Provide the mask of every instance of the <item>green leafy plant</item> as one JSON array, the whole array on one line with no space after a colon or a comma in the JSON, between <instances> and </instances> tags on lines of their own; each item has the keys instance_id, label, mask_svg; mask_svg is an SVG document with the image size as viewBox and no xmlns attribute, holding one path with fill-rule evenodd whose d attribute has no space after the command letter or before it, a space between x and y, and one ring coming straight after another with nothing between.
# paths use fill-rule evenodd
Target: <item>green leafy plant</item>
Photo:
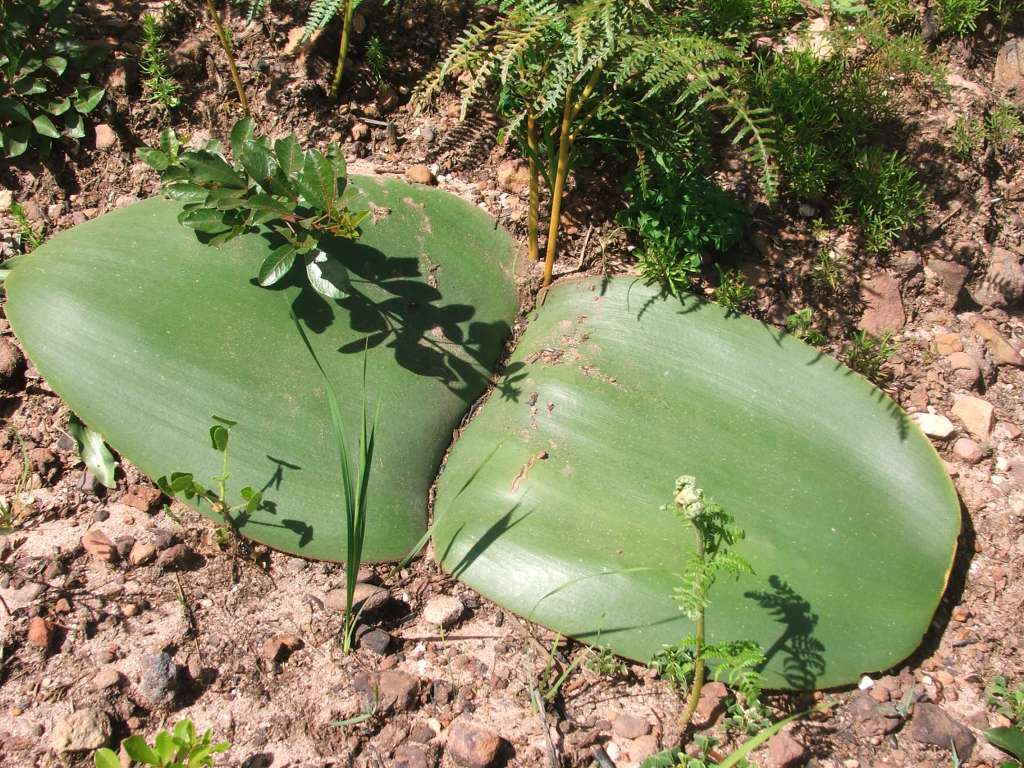
<instances>
[{"instance_id":1,"label":"green leafy plant","mask_svg":"<svg viewBox=\"0 0 1024 768\"><path fill-rule=\"evenodd\" d=\"M663 507L663 511L672 511L680 521L692 528L696 542L696 551L690 558L680 584L675 591L675 599L680 609L696 626L695 632L673 647L667 647L655 660L655 668L675 683L689 685L689 693L681 722L685 731L695 713L709 665L716 680L723 680L744 696L749 707L758 699L761 687L760 669L766 658L756 642L744 640L709 643L706 638L706 611L709 604L709 594L720 573L735 578L754 572L748 562L732 550L745 533L718 503L706 497L692 476L684 475L677 478L672 503Z\"/></svg>"},{"instance_id":2,"label":"green leafy plant","mask_svg":"<svg viewBox=\"0 0 1024 768\"><path fill-rule=\"evenodd\" d=\"M304 37L307 41L313 34L322 29L336 17L340 15L342 22L338 55L329 93L330 99L335 99L339 93L344 74L345 60L346 60L352 23L352 16L362 0L313 0L307 20Z\"/></svg>"},{"instance_id":3,"label":"green leafy plant","mask_svg":"<svg viewBox=\"0 0 1024 768\"><path fill-rule=\"evenodd\" d=\"M719 284L715 289L714 297L716 302L731 313L739 313L747 304L753 300L756 294L754 288L746 283L743 275L739 270L731 269L723 270L720 266L716 266L719 277Z\"/></svg>"},{"instance_id":4,"label":"green leafy plant","mask_svg":"<svg viewBox=\"0 0 1024 768\"><path fill-rule=\"evenodd\" d=\"M1000 727L987 729L984 733L990 743L1014 756L1019 762L1004 762L1000 764L1000 768L1019 768L1024 760L1024 732L1019 727Z\"/></svg>"},{"instance_id":5,"label":"green leafy plant","mask_svg":"<svg viewBox=\"0 0 1024 768\"><path fill-rule=\"evenodd\" d=\"M364 52L363 63L373 83L378 86L384 84L387 70L388 53L380 37L374 35L367 40Z\"/></svg>"},{"instance_id":6,"label":"green leafy plant","mask_svg":"<svg viewBox=\"0 0 1024 768\"><path fill-rule=\"evenodd\" d=\"M85 117L94 111L105 95L105 90L91 83L90 71L98 61L98 52L83 42L84 37L77 28L76 3L72 0L7 0L0 4L0 151L9 158L22 155L31 144L45 155L49 152L53 141L61 138L80 139L85 136Z\"/></svg>"},{"instance_id":7,"label":"green leafy plant","mask_svg":"<svg viewBox=\"0 0 1024 768\"><path fill-rule=\"evenodd\" d=\"M853 370L859 373L869 380L876 383L881 379L884 366L896 351L896 346L893 341L891 332L887 331L878 336L871 334L866 331L856 331L850 344L845 347L844 354L846 364Z\"/></svg>"},{"instance_id":8,"label":"green leafy plant","mask_svg":"<svg viewBox=\"0 0 1024 768\"><path fill-rule=\"evenodd\" d=\"M993 677L991 682L986 691L986 701L989 706L1015 723L1024 719L1024 683L1019 683L1013 687L1005 676L999 675Z\"/></svg>"},{"instance_id":9,"label":"green leafy plant","mask_svg":"<svg viewBox=\"0 0 1024 768\"><path fill-rule=\"evenodd\" d=\"M139 66L143 76L142 85L148 96L149 100L158 104L167 111L180 105L180 87L167 68L167 55L163 46L163 33L155 17L147 13L142 20L143 43L139 62Z\"/></svg>"},{"instance_id":10,"label":"green leafy plant","mask_svg":"<svg viewBox=\"0 0 1024 768\"><path fill-rule=\"evenodd\" d=\"M968 161L979 156L983 148L986 137L986 124L975 116L961 115L955 121L950 130L950 146L953 153L957 158L963 161Z\"/></svg>"},{"instance_id":11,"label":"green leafy plant","mask_svg":"<svg viewBox=\"0 0 1024 768\"><path fill-rule=\"evenodd\" d=\"M826 343L827 339L821 332L814 328L814 320L813 311L809 306L789 315L786 325L786 330L795 337L813 345L821 345Z\"/></svg>"},{"instance_id":12,"label":"green leafy plant","mask_svg":"<svg viewBox=\"0 0 1024 768\"><path fill-rule=\"evenodd\" d=\"M1003 150L1007 149L1018 139L1024 136L1024 121L1021 117L1019 109L1009 102L1002 102L991 110L986 121L986 126L988 138L997 149Z\"/></svg>"},{"instance_id":13,"label":"green leafy plant","mask_svg":"<svg viewBox=\"0 0 1024 768\"><path fill-rule=\"evenodd\" d=\"M30 252L41 246L44 241L44 236L42 231L38 229L32 224L22 206L18 203L13 203L9 210L17 226L25 252Z\"/></svg>"},{"instance_id":14,"label":"green leafy plant","mask_svg":"<svg viewBox=\"0 0 1024 768\"><path fill-rule=\"evenodd\" d=\"M211 245L219 245L248 232L263 232L275 245L258 270L258 282L265 287L279 282L299 260L303 263L310 286L326 298L341 298L347 294L348 278L343 266L330 258L320 246L320 239L328 235L352 240L360 236L359 226L369 211L351 211L343 201L347 178L344 156L338 144L330 144L324 154L314 148L304 152L293 133L270 143L266 137L256 137L252 121L245 117L233 126L230 142L235 165L226 159L215 142L200 150L183 151L172 129L162 133L159 148L138 149L139 157L161 175L164 195L185 204L178 220Z\"/></svg>"},{"instance_id":15,"label":"green leafy plant","mask_svg":"<svg viewBox=\"0 0 1024 768\"><path fill-rule=\"evenodd\" d=\"M711 34L694 32L688 18L668 2L647 3L636 0L599 0L563 5L547 0L524 0L507 5L496 21L477 23L465 32L442 63L421 85L415 99L424 106L450 77L465 77L462 94L464 116L493 82L498 87L498 108L508 121L502 136L513 136L530 165L530 206L528 222L528 252L531 259L539 258L539 188L542 175L552 195L542 284L550 285L567 182L574 166L580 161L582 143L611 142L638 151L645 147L657 147L664 136L653 137L651 127L695 124L694 114L716 109L728 117L719 129L747 148L764 171L765 188L771 192L773 179L768 161L770 139L765 111L748 106L737 52Z\"/></svg>"},{"instance_id":16,"label":"green leafy plant","mask_svg":"<svg viewBox=\"0 0 1024 768\"><path fill-rule=\"evenodd\" d=\"M240 522L260 508L263 498L262 493L249 486L243 487L239 492L242 501L233 505L228 500L227 484L230 477L228 469L228 447L231 429L237 422L217 416L211 416L215 423L209 427L210 444L213 450L222 455L222 473L212 478L217 488L211 489L196 481L192 473L174 472L169 476L160 476L156 482L161 491L169 497L181 496L188 501L205 502L213 514L221 520L229 533L232 549L232 579L237 582L238 574L237 558Z\"/></svg>"},{"instance_id":17,"label":"green leafy plant","mask_svg":"<svg viewBox=\"0 0 1024 768\"><path fill-rule=\"evenodd\" d=\"M183 719L176 724L171 732L165 730L158 733L151 747L141 736L131 736L122 742L123 749L134 763L153 768L211 768L214 764L214 756L227 751L232 745L228 742L213 742L212 730L208 729L201 736L197 734L194 724L188 719ZM102 748L93 753L95 768L122 768L117 753L108 748Z\"/></svg>"},{"instance_id":18,"label":"green leafy plant","mask_svg":"<svg viewBox=\"0 0 1024 768\"><path fill-rule=\"evenodd\" d=\"M213 0L206 0L206 8L215 33L225 55L230 75L234 85L239 102L245 116L248 117L250 113L247 96L239 75L233 51L233 40L230 31L226 28ZM250 15L254 15L257 11L254 6L250 8Z\"/></svg>"},{"instance_id":19,"label":"green leafy plant","mask_svg":"<svg viewBox=\"0 0 1024 768\"><path fill-rule=\"evenodd\" d=\"M678 160L663 153L652 153L652 160L641 164L626 178L625 191L629 199L627 206L618 216L619 223L635 231L640 239L639 264L641 272L646 278L666 284L673 293L678 293L700 269L706 255L724 252L741 240L750 217L738 200L693 169L680 168Z\"/></svg>"},{"instance_id":20,"label":"green leafy plant","mask_svg":"<svg viewBox=\"0 0 1024 768\"><path fill-rule=\"evenodd\" d=\"M898 236L921 221L927 211L927 190L905 159L898 152L886 152L878 148L870 148L861 154L853 164L849 182L851 197L854 201L854 208L862 222L866 249L874 254L886 250Z\"/></svg>"},{"instance_id":21,"label":"green leafy plant","mask_svg":"<svg viewBox=\"0 0 1024 768\"><path fill-rule=\"evenodd\" d=\"M833 293L839 290L846 278L847 259L837 252L824 248L819 251L817 259L811 269L811 278L815 285L824 292Z\"/></svg>"},{"instance_id":22,"label":"green leafy plant","mask_svg":"<svg viewBox=\"0 0 1024 768\"><path fill-rule=\"evenodd\" d=\"M949 34L962 36L975 31L978 17L988 9L988 0L937 0L936 5L940 25L943 31Z\"/></svg>"},{"instance_id":23,"label":"green leafy plant","mask_svg":"<svg viewBox=\"0 0 1024 768\"><path fill-rule=\"evenodd\" d=\"M595 645L589 657L584 663L587 669L599 675L616 678L623 678L629 675L629 667L614 653L610 647L601 645Z\"/></svg>"}]
</instances>

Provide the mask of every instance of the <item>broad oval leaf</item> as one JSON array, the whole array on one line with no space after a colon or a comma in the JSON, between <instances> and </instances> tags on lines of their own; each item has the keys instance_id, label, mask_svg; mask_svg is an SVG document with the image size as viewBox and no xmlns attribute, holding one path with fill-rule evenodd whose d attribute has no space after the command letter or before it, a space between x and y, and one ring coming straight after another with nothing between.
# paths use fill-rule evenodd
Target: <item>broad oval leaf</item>
<instances>
[{"instance_id":1,"label":"broad oval leaf","mask_svg":"<svg viewBox=\"0 0 1024 768\"><path fill-rule=\"evenodd\" d=\"M984 733L986 737L992 744L1009 753L1020 760L1024 760L1024 732L1019 728L1010 726L987 729Z\"/></svg>"},{"instance_id":2,"label":"broad oval leaf","mask_svg":"<svg viewBox=\"0 0 1024 768\"><path fill-rule=\"evenodd\" d=\"M400 559L424 534L428 492L454 429L485 388L518 309L513 277L514 243L484 212L450 194L397 181L353 176L357 205L391 212L365 225L359 242L327 238L320 245L351 272L355 290L342 300L328 302L315 294L299 270L268 290L253 278L274 245L258 234L243 235L214 250L176 222L179 205L159 198L123 208L56 236L16 265L7 280L7 315L28 354L49 383L87 423L101 430L110 444L152 478L187 472L207 488L220 473L222 456L212 449L208 432L211 414L223 414L238 422L231 430L228 501L237 505L246 485L263 494L261 507L239 523L244 534L277 548L310 557L341 560L345 552L345 521L324 383L288 312L295 311L337 391L350 437L358 440L365 338L382 336L367 356L369 406L382 402L369 495L365 557L370 560Z\"/></svg>"},{"instance_id":3,"label":"broad oval leaf","mask_svg":"<svg viewBox=\"0 0 1024 768\"><path fill-rule=\"evenodd\" d=\"M51 138L60 138L60 133L50 118L42 113L33 118L33 126L38 134Z\"/></svg>"},{"instance_id":4,"label":"broad oval leaf","mask_svg":"<svg viewBox=\"0 0 1024 768\"><path fill-rule=\"evenodd\" d=\"M75 110L82 114L88 114L94 110L98 105L105 95L105 89L95 86L79 87L76 91L74 103Z\"/></svg>"},{"instance_id":5,"label":"broad oval leaf","mask_svg":"<svg viewBox=\"0 0 1024 768\"><path fill-rule=\"evenodd\" d=\"M215 184L234 189L245 189L245 180L222 156L206 150L199 150L185 153L181 157L181 163L187 167L196 181Z\"/></svg>"},{"instance_id":6,"label":"broad oval leaf","mask_svg":"<svg viewBox=\"0 0 1024 768\"><path fill-rule=\"evenodd\" d=\"M901 410L868 382L823 354L748 317L729 317L720 307L688 299L685 305L629 278L579 280L554 287L526 331L498 388L456 442L441 478L435 508L435 549L446 569L498 603L562 632L643 661L693 631L671 595L693 549L693 532L658 506L670 503L676 476L689 474L730 512L748 535L735 549L754 567L755 576L718 580L711 592L707 620L709 641L755 640L768 654L767 686L808 689L843 684L901 661L917 647L932 618L951 567L961 520L956 494L933 448Z\"/></svg>"},{"instance_id":7,"label":"broad oval leaf","mask_svg":"<svg viewBox=\"0 0 1024 768\"><path fill-rule=\"evenodd\" d=\"M318 150L312 149L306 152L302 170L297 180L297 187L302 196L309 205L315 208L325 210L332 204L335 197L336 182L332 163Z\"/></svg>"},{"instance_id":8,"label":"broad oval leaf","mask_svg":"<svg viewBox=\"0 0 1024 768\"><path fill-rule=\"evenodd\" d=\"M350 278L343 264L317 248L308 255L306 265L307 277L312 287L322 296L329 299L341 299L350 294L352 290Z\"/></svg>"},{"instance_id":9,"label":"broad oval leaf","mask_svg":"<svg viewBox=\"0 0 1024 768\"><path fill-rule=\"evenodd\" d=\"M296 248L290 244L285 244L273 250L259 267L258 278L260 285L267 287L273 285L283 278L292 267L296 257Z\"/></svg>"}]
</instances>

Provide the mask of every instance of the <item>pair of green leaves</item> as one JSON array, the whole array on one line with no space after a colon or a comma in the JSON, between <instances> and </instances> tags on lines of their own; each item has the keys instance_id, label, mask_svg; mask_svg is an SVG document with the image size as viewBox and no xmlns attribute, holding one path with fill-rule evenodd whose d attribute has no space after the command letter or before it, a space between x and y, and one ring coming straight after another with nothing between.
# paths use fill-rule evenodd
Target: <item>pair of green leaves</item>
<instances>
[{"instance_id":1,"label":"pair of green leaves","mask_svg":"<svg viewBox=\"0 0 1024 768\"><path fill-rule=\"evenodd\" d=\"M194 725L190 720L186 719L176 723L172 733L163 730L158 734L152 747L140 736L134 735L123 741L122 746L133 762L154 768L207 768L213 765L213 756L228 750L231 745L227 742L213 743L211 730L206 730L201 737L197 737ZM103 748L94 753L94 761L96 768L121 768L121 764L116 753L109 749Z\"/></svg>"},{"instance_id":2,"label":"pair of green leaves","mask_svg":"<svg viewBox=\"0 0 1024 768\"><path fill-rule=\"evenodd\" d=\"M346 270L319 247L319 240L327 235L355 240L359 235L359 226L369 211L351 211L342 200L347 186L347 171L341 148L332 142L324 153L315 149L303 150L294 134L273 141L255 135L253 121L246 117L233 126L230 141L234 164L226 159L218 143L209 143L202 149L182 152L176 135L168 129L161 136L159 148L139 149L139 157L161 175L164 195L185 205L178 221L198 232L210 245L220 245L244 233L262 232L280 243L261 264L257 277L260 284L268 287L280 281L301 258L311 287L326 298L336 299L347 295L349 283Z\"/></svg>"},{"instance_id":3,"label":"pair of green leaves","mask_svg":"<svg viewBox=\"0 0 1024 768\"><path fill-rule=\"evenodd\" d=\"M28 2L24 0L14 0L0 5L0 149L8 158L24 154L30 145L36 145L45 153L54 139L64 137L79 139L85 136L85 116L95 110L105 95L105 89L91 84L87 70L94 62L94 52L81 43L70 23L72 4L67 0L52 2Z\"/></svg>"}]
</instances>

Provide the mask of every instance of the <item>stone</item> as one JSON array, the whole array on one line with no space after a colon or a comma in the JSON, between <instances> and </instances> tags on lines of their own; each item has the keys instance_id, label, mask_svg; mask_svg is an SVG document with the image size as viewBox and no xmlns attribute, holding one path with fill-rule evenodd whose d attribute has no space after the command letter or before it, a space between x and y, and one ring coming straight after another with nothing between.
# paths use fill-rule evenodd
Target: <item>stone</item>
<instances>
[{"instance_id":1,"label":"stone","mask_svg":"<svg viewBox=\"0 0 1024 768\"><path fill-rule=\"evenodd\" d=\"M780 732L769 739L767 746L768 750L768 763L775 768L792 768L802 763L806 759L807 751L804 745L785 732Z\"/></svg>"},{"instance_id":2,"label":"stone","mask_svg":"<svg viewBox=\"0 0 1024 768\"><path fill-rule=\"evenodd\" d=\"M613 733L619 737L629 739L635 739L650 733L652 728L651 724L645 718L626 713L621 713L613 720L612 725Z\"/></svg>"},{"instance_id":3,"label":"stone","mask_svg":"<svg viewBox=\"0 0 1024 768\"><path fill-rule=\"evenodd\" d=\"M116 133L109 125L101 123L95 126L95 145L98 150L106 150L116 146L118 139Z\"/></svg>"},{"instance_id":4,"label":"stone","mask_svg":"<svg viewBox=\"0 0 1024 768\"><path fill-rule=\"evenodd\" d=\"M1019 106L1024 107L1024 41L1019 38L1011 38L1000 49L997 55L993 75L993 86L996 91L1012 100Z\"/></svg>"},{"instance_id":5,"label":"stone","mask_svg":"<svg viewBox=\"0 0 1024 768\"><path fill-rule=\"evenodd\" d=\"M436 734L433 728L426 722L421 721L414 724L410 730L409 736L410 740L417 743L426 744L433 740Z\"/></svg>"},{"instance_id":6,"label":"stone","mask_svg":"<svg viewBox=\"0 0 1024 768\"><path fill-rule=\"evenodd\" d=\"M968 432L983 442L988 442L993 424L994 409L992 405L986 401L972 396L961 396L956 399L951 412L963 423Z\"/></svg>"},{"instance_id":7,"label":"stone","mask_svg":"<svg viewBox=\"0 0 1024 768\"><path fill-rule=\"evenodd\" d=\"M1024 367L1024 358L992 324L983 318L974 318L974 330L981 338L985 340L996 363L1002 365L1009 365Z\"/></svg>"},{"instance_id":8,"label":"stone","mask_svg":"<svg viewBox=\"0 0 1024 768\"><path fill-rule=\"evenodd\" d=\"M1022 433L1021 428L1015 424L1008 422L998 422L993 429L993 435L998 438L1006 440L1016 440Z\"/></svg>"},{"instance_id":9,"label":"stone","mask_svg":"<svg viewBox=\"0 0 1024 768\"><path fill-rule=\"evenodd\" d=\"M292 652L303 647L303 641L297 635L286 633L282 633L271 637L264 641L260 650L260 656L266 660L272 662L284 661L289 657Z\"/></svg>"},{"instance_id":10,"label":"stone","mask_svg":"<svg viewBox=\"0 0 1024 768\"><path fill-rule=\"evenodd\" d=\"M17 390L21 381L25 363L23 355L18 347L5 337L0 337L0 388L12 393Z\"/></svg>"},{"instance_id":11,"label":"stone","mask_svg":"<svg viewBox=\"0 0 1024 768\"><path fill-rule=\"evenodd\" d=\"M630 762L636 764L641 764L646 760L658 752L660 747L658 737L654 734L648 734L633 740L625 746L627 756Z\"/></svg>"},{"instance_id":12,"label":"stone","mask_svg":"<svg viewBox=\"0 0 1024 768\"><path fill-rule=\"evenodd\" d=\"M105 666L99 670L93 678L92 683L93 687L97 690L103 690L116 687L120 684L122 677L119 671L115 668L111 666Z\"/></svg>"},{"instance_id":13,"label":"stone","mask_svg":"<svg viewBox=\"0 0 1024 768\"><path fill-rule=\"evenodd\" d=\"M185 567L192 561L193 554L186 544L177 544L167 548L160 553L157 559L157 565L165 569L172 570Z\"/></svg>"},{"instance_id":14,"label":"stone","mask_svg":"<svg viewBox=\"0 0 1024 768\"><path fill-rule=\"evenodd\" d=\"M162 497L162 493L157 489L147 485L139 485L131 486L125 495L122 499L122 503L146 513L152 513L158 511Z\"/></svg>"},{"instance_id":15,"label":"stone","mask_svg":"<svg viewBox=\"0 0 1024 768\"><path fill-rule=\"evenodd\" d=\"M418 699L419 687L419 682L415 676L400 670L386 670L380 674L378 682L379 700L382 707L385 711L392 710L398 712L409 711L415 708Z\"/></svg>"},{"instance_id":16,"label":"stone","mask_svg":"<svg viewBox=\"0 0 1024 768\"><path fill-rule=\"evenodd\" d=\"M981 373L980 365L974 357L964 352L954 352L947 357L952 371L953 382L963 388L970 389L975 387L980 379Z\"/></svg>"},{"instance_id":17,"label":"stone","mask_svg":"<svg viewBox=\"0 0 1024 768\"><path fill-rule=\"evenodd\" d=\"M108 563L112 562L117 559L117 551L114 543L101 529L92 529L82 536L81 543L84 549L97 560Z\"/></svg>"},{"instance_id":18,"label":"stone","mask_svg":"<svg viewBox=\"0 0 1024 768\"><path fill-rule=\"evenodd\" d=\"M51 745L57 752L80 752L96 750L107 745L112 737L112 728L108 715L100 709L90 707L79 710L58 721L52 730Z\"/></svg>"},{"instance_id":19,"label":"stone","mask_svg":"<svg viewBox=\"0 0 1024 768\"><path fill-rule=\"evenodd\" d=\"M357 582L353 596L353 608L357 609L361 606L364 614L371 613L380 609L390 601L390 595L388 591L381 587L363 582ZM346 589L338 589L328 592L325 596L324 603L326 607L339 613L344 612L346 604Z\"/></svg>"},{"instance_id":20,"label":"stone","mask_svg":"<svg viewBox=\"0 0 1024 768\"><path fill-rule=\"evenodd\" d=\"M506 160L499 164L496 170L496 176L499 188L513 194L518 194L529 189L530 177L528 165L524 160Z\"/></svg>"},{"instance_id":21,"label":"stone","mask_svg":"<svg viewBox=\"0 0 1024 768\"><path fill-rule=\"evenodd\" d=\"M9 211L8 210L12 207L14 200L12 191L7 189L0 189L0 213Z\"/></svg>"},{"instance_id":22,"label":"stone","mask_svg":"<svg viewBox=\"0 0 1024 768\"><path fill-rule=\"evenodd\" d=\"M463 603L457 597L445 595L439 595L430 598L425 605L423 612L423 619L429 623L442 628L447 628L455 624L461 618L464 611Z\"/></svg>"},{"instance_id":23,"label":"stone","mask_svg":"<svg viewBox=\"0 0 1024 768\"><path fill-rule=\"evenodd\" d=\"M982 449L976 442L966 437L961 437L955 442L953 448L953 452L958 458L971 464L976 464L982 460L984 456Z\"/></svg>"},{"instance_id":24,"label":"stone","mask_svg":"<svg viewBox=\"0 0 1024 768\"><path fill-rule=\"evenodd\" d=\"M906 325L906 316L900 292L900 284L898 278L885 271L877 273L861 282L861 299L866 308L858 326L862 330L879 337L886 331L898 331Z\"/></svg>"},{"instance_id":25,"label":"stone","mask_svg":"<svg viewBox=\"0 0 1024 768\"><path fill-rule=\"evenodd\" d=\"M140 693L151 705L166 705L172 703L176 697L179 681L179 673L178 668L171 656L165 652L155 654L148 654L142 659L143 672L140 683Z\"/></svg>"},{"instance_id":26,"label":"stone","mask_svg":"<svg viewBox=\"0 0 1024 768\"><path fill-rule=\"evenodd\" d=\"M405 172L406 178L412 182L427 185L436 185L436 180L434 175L426 165L421 164L417 164L408 167Z\"/></svg>"},{"instance_id":27,"label":"stone","mask_svg":"<svg viewBox=\"0 0 1024 768\"><path fill-rule=\"evenodd\" d=\"M46 651L50 647L54 637L55 625L43 617L36 616L29 619L27 634L27 642L31 645Z\"/></svg>"},{"instance_id":28,"label":"stone","mask_svg":"<svg viewBox=\"0 0 1024 768\"><path fill-rule=\"evenodd\" d=\"M854 730L863 738L879 737L893 732L901 726L901 718L893 712L881 709L879 705L867 692L859 691L849 701L847 708L853 722Z\"/></svg>"},{"instance_id":29,"label":"stone","mask_svg":"<svg viewBox=\"0 0 1024 768\"><path fill-rule=\"evenodd\" d=\"M388 654L391 650L392 638L387 632L379 628L366 628L361 624L357 629L355 638L357 647L366 649L381 656Z\"/></svg>"},{"instance_id":30,"label":"stone","mask_svg":"<svg viewBox=\"0 0 1024 768\"><path fill-rule=\"evenodd\" d=\"M728 689L724 683L717 681L713 681L705 684L702 689L696 712L697 719L704 725L710 725L724 713L724 704L729 694Z\"/></svg>"},{"instance_id":31,"label":"stone","mask_svg":"<svg viewBox=\"0 0 1024 768\"><path fill-rule=\"evenodd\" d=\"M494 731L461 719L454 722L450 728L447 737L447 751L454 763L465 768L487 768L496 762L503 740Z\"/></svg>"},{"instance_id":32,"label":"stone","mask_svg":"<svg viewBox=\"0 0 1024 768\"><path fill-rule=\"evenodd\" d=\"M362 142L368 142L371 137L371 127L365 123L358 122L350 129L350 135L353 141Z\"/></svg>"},{"instance_id":33,"label":"stone","mask_svg":"<svg viewBox=\"0 0 1024 768\"><path fill-rule=\"evenodd\" d=\"M962 341L959 334L953 333L941 334L935 337L933 346L937 354L945 356L954 353L963 351Z\"/></svg>"},{"instance_id":34,"label":"stone","mask_svg":"<svg viewBox=\"0 0 1024 768\"><path fill-rule=\"evenodd\" d=\"M414 744L405 743L396 748L391 764L392 768L430 768L431 762L428 758L426 751L421 747Z\"/></svg>"},{"instance_id":35,"label":"stone","mask_svg":"<svg viewBox=\"0 0 1024 768\"><path fill-rule=\"evenodd\" d=\"M153 561L156 557L157 551L156 547L151 544L142 542L136 542L132 547L128 556L129 563L134 566L140 566L145 565Z\"/></svg>"},{"instance_id":36,"label":"stone","mask_svg":"<svg viewBox=\"0 0 1024 768\"><path fill-rule=\"evenodd\" d=\"M926 264L926 273L930 273L938 278L941 287L947 299L947 306L952 307L958 299L968 276L968 268L958 263L936 259L929 259Z\"/></svg>"},{"instance_id":37,"label":"stone","mask_svg":"<svg viewBox=\"0 0 1024 768\"><path fill-rule=\"evenodd\" d=\"M1024 257L1005 248L995 247L991 251L989 265L984 277L980 282L970 290L971 298L983 307L1005 307L1013 304L1024 296Z\"/></svg>"},{"instance_id":38,"label":"stone","mask_svg":"<svg viewBox=\"0 0 1024 768\"><path fill-rule=\"evenodd\" d=\"M965 763L969 760L975 744L975 737L965 725L955 720L939 706L931 703L923 702L915 706L910 729L911 737L921 743L936 746L947 750L954 744L959 759Z\"/></svg>"},{"instance_id":39,"label":"stone","mask_svg":"<svg viewBox=\"0 0 1024 768\"><path fill-rule=\"evenodd\" d=\"M953 423L947 418L943 416L926 412L912 413L911 418L915 421L922 432L926 435L940 439L948 438L956 429Z\"/></svg>"}]
</instances>

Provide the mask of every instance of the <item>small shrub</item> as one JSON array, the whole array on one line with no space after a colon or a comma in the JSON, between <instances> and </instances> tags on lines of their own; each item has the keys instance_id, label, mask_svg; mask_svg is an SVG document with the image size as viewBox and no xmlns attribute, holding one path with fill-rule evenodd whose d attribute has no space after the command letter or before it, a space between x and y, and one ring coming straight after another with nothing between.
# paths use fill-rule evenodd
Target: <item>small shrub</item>
<instances>
[{"instance_id":1,"label":"small shrub","mask_svg":"<svg viewBox=\"0 0 1024 768\"><path fill-rule=\"evenodd\" d=\"M1008 680L1005 676L998 675L993 677L991 683L986 690L986 701L989 706L1015 723L1024 719L1024 683L1019 683L1015 686L1011 687Z\"/></svg>"},{"instance_id":2,"label":"small shrub","mask_svg":"<svg viewBox=\"0 0 1024 768\"><path fill-rule=\"evenodd\" d=\"M925 185L917 179L916 173L898 152L888 152L876 147L864 151L854 163L849 183L849 193L863 228L866 249L874 254L886 250L896 238L920 221L927 211L927 193Z\"/></svg>"},{"instance_id":3,"label":"small shrub","mask_svg":"<svg viewBox=\"0 0 1024 768\"><path fill-rule=\"evenodd\" d=\"M21 240L23 250L27 253L33 251L44 243L44 235L43 231L36 228L29 219L22 206L18 203L13 203L9 210L16 223Z\"/></svg>"},{"instance_id":4,"label":"small shrub","mask_svg":"<svg viewBox=\"0 0 1024 768\"><path fill-rule=\"evenodd\" d=\"M147 14L143 17L142 25L143 43L139 64L143 77L142 84L149 100L158 104L167 111L180 105L179 86L167 69L166 60L167 56L163 46L163 33L154 16Z\"/></svg>"},{"instance_id":5,"label":"small shrub","mask_svg":"<svg viewBox=\"0 0 1024 768\"><path fill-rule=\"evenodd\" d=\"M953 154L959 159L965 162L977 158L983 150L987 132L985 123L976 117L963 115L957 118L950 130L950 147Z\"/></svg>"},{"instance_id":6,"label":"small shrub","mask_svg":"<svg viewBox=\"0 0 1024 768\"><path fill-rule=\"evenodd\" d=\"M994 147L1000 150L1006 150L1018 139L1024 136L1024 125L1019 110L1012 104L1003 101L991 111L986 122L988 136Z\"/></svg>"},{"instance_id":7,"label":"small shrub","mask_svg":"<svg viewBox=\"0 0 1024 768\"><path fill-rule=\"evenodd\" d=\"M90 72L98 61L99 53L82 42L84 36L78 31L74 0L5 0L0 6L0 149L6 157L20 156L32 145L45 155L49 153L53 142L63 137L76 140L85 137L85 117L94 111L105 95L105 90L92 84Z\"/></svg>"},{"instance_id":8,"label":"small shrub","mask_svg":"<svg viewBox=\"0 0 1024 768\"><path fill-rule=\"evenodd\" d=\"M135 763L152 768L211 768L214 764L214 756L231 748L230 742L213 743L212 730L205 731L201 736L197 735L194 725L189 719L183 719L174 726L173 732L163 731L157 734L152 747L141 736L131 736L123 741L122 745L129 758ZM121 768L120 760L114 750L103 748L94 753L95 768Z\"/></svg>"},{"instance_id":9,"label":"small shrub","mask_svg":"<svg viewBox=\"0 0 1024 768\"><path fill-rule=\"evenodd\" d=\"M842 255L827 249L821 249L816 261L812 268L811 275L812 280L817 288L824 293L835 293L842 285L846 277L846 260Z\"/></svg>"},{"instance_id":10,"label":"small shrub","mask_svg":"<svg viewBox=\"0 0 1024 768\"><path fill-rule=\"evenodd\" d=\"M975 31L978 17L988 9L988 0L935 0L941 29L948 34L962 36Z\"/></svg>"},{"instance_id":11,"label":"small shrub","mask_svg":"<svg viewBox=\"0 0 1024 768\"><path fill-rule=\"evenodd\" d=\"M746 283L742 273L737 270L723 270L718 266L719 283L714 292L715 301L730 313L739 313L756 295L754 288Z\"/></svg>"},{"instance_id":12,"label":"small shrub","mask_svg":"<svg viewBox=\"0 0 1024 768\"><path fill-rule=\"evenodd\" d=\"M813 327L813 309L805 307L790 315L787 319L786 330L792 335L812 345L820 345L827 343L827 338Z\"/></svg>"},{"instance_id":13,"label":"small shrub","mask_svg":"<svg viewBox=\"0 0 1024 768\"><path fill-rule=\"evenodd\" d=\"M854 334L851 344L844 350L847 367L857 372L876 384L880 381L883 367L896 351L896 347L892 339L892 334L888 331L879 336L875 336L865 331L859 331Z\"/></svg>"}]
</instances>

